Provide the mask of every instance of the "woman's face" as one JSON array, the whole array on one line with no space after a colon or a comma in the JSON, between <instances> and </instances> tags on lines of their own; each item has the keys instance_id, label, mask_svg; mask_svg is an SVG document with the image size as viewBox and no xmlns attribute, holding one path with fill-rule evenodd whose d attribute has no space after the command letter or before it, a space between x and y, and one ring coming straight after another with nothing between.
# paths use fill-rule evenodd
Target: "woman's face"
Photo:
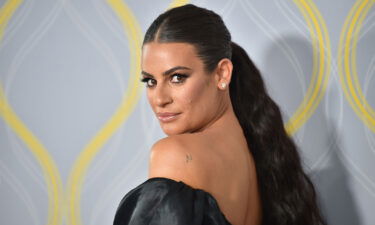
<instances>
[{"instance_id":1,"label":"woman's face","mask_svg":"<svg viewBox=\"0 0 375 225\"><path fill-rule=\"evenodd\" d=\"M154 112L158 118L162 129L167 135L171 135L185 133L190 133L202 130L214 121L218 114L222 95L221 91L218 87L218 76L215 76L215 71L211 74L205 73L203 62L197 57L195 48L193 45L185 43L163 43L151 42L144 45L142 51L142 74L143 80L146 84L148 100ZM173 115L165 115L159 118L158 113L170 113Z\"/></svg>"}]
</instances>

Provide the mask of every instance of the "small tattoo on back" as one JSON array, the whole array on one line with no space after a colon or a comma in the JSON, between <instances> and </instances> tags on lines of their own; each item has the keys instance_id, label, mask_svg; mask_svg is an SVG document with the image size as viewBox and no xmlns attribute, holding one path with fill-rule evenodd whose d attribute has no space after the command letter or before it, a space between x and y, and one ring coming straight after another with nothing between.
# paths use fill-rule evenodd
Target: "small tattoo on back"
<instances>
[{"instance_id":1,"label":"small tattoo on back","mask_svg":"<svg viewBox=\"0 0 375 225\"><path fill-rule=\"evenodd\" d=\"M186 163L187 163L192 160L192 156L189 154L187 154L186 157Z\"/></svg>"}]
</instances>

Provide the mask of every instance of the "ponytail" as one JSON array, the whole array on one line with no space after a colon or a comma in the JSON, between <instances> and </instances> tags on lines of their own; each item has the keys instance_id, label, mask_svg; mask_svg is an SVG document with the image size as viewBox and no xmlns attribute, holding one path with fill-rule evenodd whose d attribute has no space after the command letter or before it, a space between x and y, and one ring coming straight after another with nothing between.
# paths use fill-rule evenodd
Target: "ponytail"
<instances>
[{"instance_id":1,"label":"ponytail","mask_svg":"<svg viewBox=\"0 0 375 225\"><path fill-rule=\"evenodd\" d=\"M229 90L234 111L244 131L250 152L254 158L257 172L259 187L262 203L262 225L289 225L293 224L316 225L325 224L319 212L316 202L316 194L312 183L308 177L303 171L300 158L296 146L285 130L279 108L275 102L269 97L260 73L243 48L231 41L233 70Z\"/></svg>"},{"instance_id":2,"label":"ponytail","mask_svg":"<svg viewBox=\"0 0 375 225\"><path fill-rule=\"evenodd\" d=\"M170 9L157 17L146 31L143 44L154 41L163 43L176 42L192 44L197 49L197 54L202 60L208 73L213 71L222 58L228 58L232 60L234 66L231 81L229 87L231 101L236 115L244 132L250 152L254 158L258 177L257 176L262 203L262 225L325 225L316 203L316 194L312 183L303 171L297 148L292 140L286 133L279 108L275 102L268 95L260 73L247 54L244 49L231 41L231 36L221 17L213 11L190 4L182 6Z\"/></svg>"}]
</instances>

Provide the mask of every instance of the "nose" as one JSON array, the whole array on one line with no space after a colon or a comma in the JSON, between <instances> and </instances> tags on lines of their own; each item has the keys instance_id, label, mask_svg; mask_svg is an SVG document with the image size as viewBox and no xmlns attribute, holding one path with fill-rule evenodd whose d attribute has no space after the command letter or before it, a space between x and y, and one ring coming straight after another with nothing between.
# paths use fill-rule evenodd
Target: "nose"
<instances>
[{"instance_id":1,"label":"nose","mask_svg":"<svg viewBox=\"0 0 375 225\"><path fill-rule=\"evenodd\" d=\"M172 99L170 91L169 92L168 87L159 85L160 86L155 88L154 97L154 101L156 105L156 106L160 107L164 107L166 105L171 103L172 101Z\"/></svg>"}]
</instances>

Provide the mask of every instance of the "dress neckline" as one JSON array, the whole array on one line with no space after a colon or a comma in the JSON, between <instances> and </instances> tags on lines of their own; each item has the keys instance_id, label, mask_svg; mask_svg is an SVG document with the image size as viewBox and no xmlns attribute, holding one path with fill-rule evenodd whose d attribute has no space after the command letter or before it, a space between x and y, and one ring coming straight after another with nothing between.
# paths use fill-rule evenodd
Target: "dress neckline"
<instances>
[{"instance_id":1,"label":"dress neckline","mask_svg":"<svg viewBox=\"0 0 375 225\"><path fill-rule=\"evenodd\" d=\"M219 212L223 217L227 224L231 225L232 224L228 219L224 213L222 211L215 197L209 192L203 189L193 187L180 180L180 181L175 180L171 178L163 177L150 177L152 178L147 178L142 184L137 187L139 188L145 185L145 184L159 181L163 181L167 183L171 183L180 185L193 191L200 192L204 194L209 202L211 202L209 204L217 208Z\"/></svg>"},{"instance_id":2,"label":"dress neckline","mask_svg":"<svg viewBox=\"0 0 375 225\"><path fill-rule=\"evenodd\" d=\"M215 197L209 192L203 189L197 188L195 188L184 182L180 180L181 181L177 181L173 179L165 177L150 177L152 178L148 178L144 183L153 182L151 181L158 180L162 180L174 183L179 183L184 185L184 186L197 191L201 191L208 195L209 199L210 197L212 201L213 199L215 203L216 203L218 207L219 205Z\"/></svg>"}]
</instances>

